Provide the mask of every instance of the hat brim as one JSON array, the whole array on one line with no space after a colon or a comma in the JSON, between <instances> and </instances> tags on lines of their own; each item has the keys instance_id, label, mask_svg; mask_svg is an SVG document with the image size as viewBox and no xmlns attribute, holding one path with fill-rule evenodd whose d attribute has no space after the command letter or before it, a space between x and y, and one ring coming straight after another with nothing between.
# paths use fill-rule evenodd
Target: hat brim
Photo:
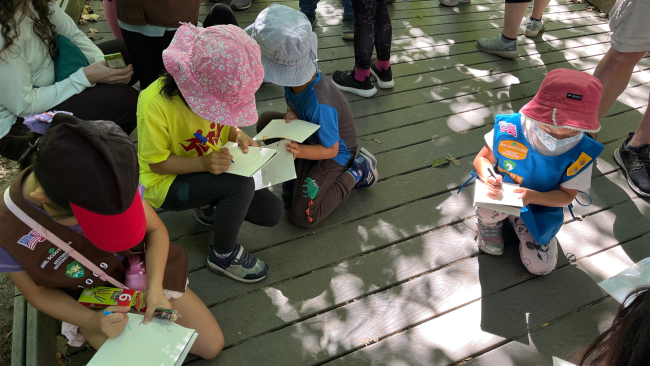
<instances>
[{"instance_id":1,"label":"hat brim","mask_svg":"<svg viewBox=\"0 0 650 366\"><path fill-rule=\"evenodd\" d=\"M92 242L97 248L110 252L118 252L130 249L142 242L146 233L146 218L142 201L139 191L136 194L132 203L128 209L122 213L114 215L103 215L89 211L81 207L71 203L72 210L86 238Z\"/></svg>"},{"instance_id":2,"label":"hat brim","mask_svg":"<svg viewBox=\"0 0 650 366\"><path fill-rule=\"evenodd\" d=\"M541 124L556 128L563 128L575 130L582 132L595 133L599 131L601 127L599 121L596 110L592 113L587 113L572 111L567 109L551 108L538 103L534 99L521 108L520 113L529 119Z\"/></svg>"},{"instance_id":3,"label":"hat brim","mask_svg":"<svg viewBox=\"0 0 650 366\"><path fill-rule=\"evenodd\" d=\"M299 66L289 66L276 63L267 58L262 54L261 58L265 73L264 80L265 80L274 84L286 87L294 87L301 86L309 82L317 71L316 62L309 57Z\"/></svg>"}]
</instances>

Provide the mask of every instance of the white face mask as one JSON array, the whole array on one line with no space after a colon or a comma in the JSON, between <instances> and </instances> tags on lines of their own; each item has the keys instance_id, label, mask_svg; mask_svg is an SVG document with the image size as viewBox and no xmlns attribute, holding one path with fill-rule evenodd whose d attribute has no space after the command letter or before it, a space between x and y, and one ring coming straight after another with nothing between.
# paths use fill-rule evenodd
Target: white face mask
<instances>
[{"instance_id":1,"label":"white face mask","mask_svg":"<svg viewBox=\"0 0 650 366\"><path fill-rule=\"evenodd\" d=\"M543 143L545 147L551 151L555 151L558 148L579 140L581 137L581 133L574 136L563 139L557 139L547 133L535 122L534 131L535 135L537 136L539 140Z\"/></svg>"}]
</instances>

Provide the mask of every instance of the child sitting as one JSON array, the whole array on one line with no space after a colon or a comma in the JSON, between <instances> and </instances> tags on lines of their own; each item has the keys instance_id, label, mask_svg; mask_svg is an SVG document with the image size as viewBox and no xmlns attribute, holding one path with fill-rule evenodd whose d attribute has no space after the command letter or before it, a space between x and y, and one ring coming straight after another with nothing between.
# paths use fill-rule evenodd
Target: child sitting
<instances>
[{"instance_id":1,"label":"child sitting","mask_svg":"<svg viewBox=\"0 0 650 366\"><path fill-rule=\"evenodd\" d=\"M502 181L521 185L515 192L521 194L525 206L520 217L477 207L479 237L478 247L487 254L500 255L505 251L502 230L503 220L509 219L519 238L521 260L531 273L541 275L550 273L556 266L558 253L556 235L564 220L562 207L567 206L574 200L579 191L588 189L591 184L592 164L603 150L603 146L582 132L597 132L600 128L597 113L602 88L599 80L592 76L575 70L557 69L548 73L534 99L523 107L519 113L496 116L495 128L485 136L486 144L474 160L474 167L480 179L486 182L491 196L495 196L501 189ZM494 179L488 169L495 167L498 174Z\"/></svg>"},{"instance_id":2,"label":"child sitting","mask_svg":"<svg viewBox=\"0 0 650 366\"><path fill-rule=\"evenodd\" d=\"M372 186L378 180L375 157L363 148L355 160L357 145L352 112L342 92L335 87L329 78L323 77L317 66L317 38L307 17L300 12L283 5L273 4L260 13L255 22L245 30L260 44L266 81L285 87L285 95L288 106L287 113L265 112L256 126L259 133L272 119L284 119L288 122L295 119L301 119L321 126L303 145L293 141L286 143L287 150L294 154L297 179L283 184L283 195L292 198L290 222L302 227L313 227L323 220L348 196L352 189Z\"/></svg>"}]
</instances>

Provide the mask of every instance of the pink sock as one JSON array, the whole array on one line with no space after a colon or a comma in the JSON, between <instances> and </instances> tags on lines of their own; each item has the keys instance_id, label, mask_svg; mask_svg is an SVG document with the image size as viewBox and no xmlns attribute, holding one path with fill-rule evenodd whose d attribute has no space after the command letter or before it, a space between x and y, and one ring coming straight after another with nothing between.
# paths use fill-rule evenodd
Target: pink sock
<instances>
[{"instance_id":1,"label":"pink sock","mask_svg":"<svg viewBox=\"0 0 650 366\"><path fill-rule=\"evenodd\" d=\"M380 71L388 70L390 67L390 60L382 61L378 59L377 59L375 63L375 67Z\"/></svg>"},{"instance_id":2,"label":"pink sock","mask_svg":"<svg viewBox=\"0 0 650 366\"><path fill-rule=\"evenodd\" d=\"M370 70L363 70L356 67L355 68L355 76L354 76L356 80L362 82L367 78L370 76Z\"/></svg>"}]
</instances>

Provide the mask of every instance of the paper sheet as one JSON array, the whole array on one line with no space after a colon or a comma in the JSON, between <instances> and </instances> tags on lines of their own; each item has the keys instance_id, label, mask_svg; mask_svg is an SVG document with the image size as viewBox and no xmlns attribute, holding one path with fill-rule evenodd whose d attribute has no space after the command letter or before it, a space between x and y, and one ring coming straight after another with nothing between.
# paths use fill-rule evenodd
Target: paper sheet
<instances>
[{"instance_id":1,"label":"paper sheet","mask_svg":"<svg viewBox=\"0 0 650 366\"><path fill-rule=\"evenodd\" d=\"M599 283L599 286L609 293L612 297L622 304L629 293L638 288L638 287L650 285L650 258L646 258L618 274L607 279ZM628 299L633 301L633 298Z\"/></svg>"},{"instance_id":2,"label":"paper sheet","mask_svg":"<svg viewBox=\"0 0 650 366\"><path fill-rule=\"evenodd\" d=\"M563 360L556 357L553 357L553 366L576 366L573 364Z\"/></svg>"},{"instance_id":3,"label":"paper sheet","mask_svg":"<svg viewBox=\"0 0 650 366\"><path fill-rule=\"evenodd\" d=\"M487 185L479 179L477 179L474 197L474 206L493 210L506 213L517 216L519 216L521 210L524 206L521 198L521 194L514 193L514 190L520 187L518 185L506 183L502 183L502 192L500 196L496 198L492 198L487 195L488 191Z\"/></svg>"},{"instance_id":4,"label":"paper sheet","mask_svg":"<svg viewBox=\"0 0 650 366\"><path fill-rule=\"evenodd\" d=\"M272 120L258 135L254 137L254 140L259 141L263 141L267 139L278 138L283 138L295 141L299 143L303 142L316 131L320 128L320 126L312 123L300 120L293 120L288 123L284 120Z\"/></svg>"},{"instance_id":5,"label":"paper sheet","mask_svg":"<svg viewBox=\"0 0 650 366\"><path fill-rule=\"evenodd\" d=\"M195 331L167 321L155 318L147 325L141 324L144 316L140 314L128 313L129 321L123 333L116 338L108 339L87 365L90 366L111 366L115 365L126 366L156 365L163 366L181 366L198 334Z\"/></svg>"},{"instance_id":6,"label":"paper sheet","mask_svg":"<svg viewBox=\"0 0 650 366\"><path fill-rule=\"evenodd\" d=\"M255 180L255 189L257 190L288 181L296 178L296 172L292 153L287 150L285 145L290 142L288 140L282 140L276 143L266 146L266 147L277 151L277 153L270 162L253 176Z\"/></svg>"},{"instance_id":7,"label":"paper sheet","mask_svg":"<svg viewBox=\"0 0 650 366\"><path fill-rule=\"evenodd\" d=\"M230 166L226 172L232 174L248 177L251 177L264 166L277 154L276 150L265 148L249 146L248 153L244 154L236 143L229 142L222 147L227 147L235 162Z\"/></svg>"}]
</instances>

